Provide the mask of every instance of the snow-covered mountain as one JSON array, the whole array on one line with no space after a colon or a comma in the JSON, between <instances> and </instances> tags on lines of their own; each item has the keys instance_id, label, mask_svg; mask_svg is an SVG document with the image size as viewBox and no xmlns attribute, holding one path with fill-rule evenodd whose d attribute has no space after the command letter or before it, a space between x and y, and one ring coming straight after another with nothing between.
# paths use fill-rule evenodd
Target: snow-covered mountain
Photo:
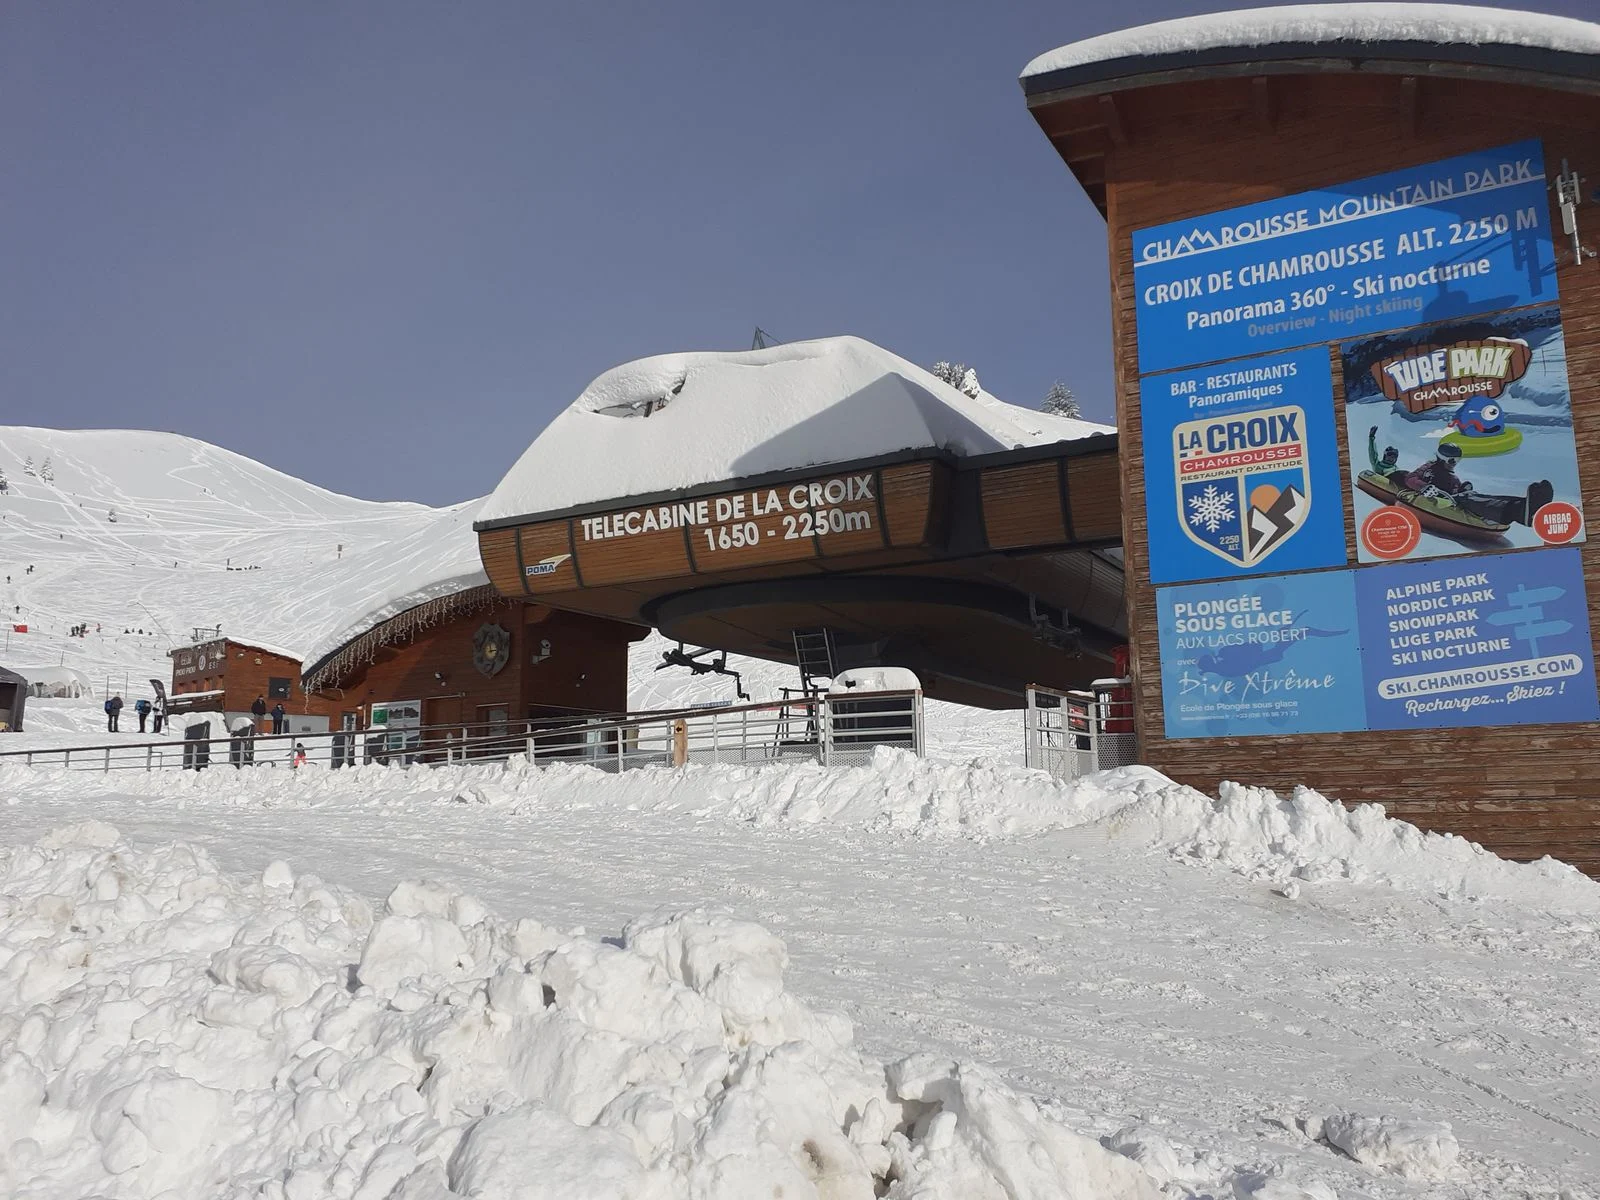
<instances>
[{"instance_id":1,"label":"snow-covered mountain","mask_svg":"<svg viewBox=\"0 0 1600 1200\"><path fill-rule=\"evenodd\" d=\"M172 433L121 430L64 431L0 426L0 467L8 486L0 498L0 613L27 633L9 632L2 662L19 667L61 664L82 669L96 682L168 674L167 649L188 642L195 627L214 627L285 648L296 649L309 628L335 620L349 601L326 566L372 556L441 513L420 504L364 501L319 488L230 451ZM71 637L70 629L87 623L87 637Z\"/></svg>"}]
</instances>

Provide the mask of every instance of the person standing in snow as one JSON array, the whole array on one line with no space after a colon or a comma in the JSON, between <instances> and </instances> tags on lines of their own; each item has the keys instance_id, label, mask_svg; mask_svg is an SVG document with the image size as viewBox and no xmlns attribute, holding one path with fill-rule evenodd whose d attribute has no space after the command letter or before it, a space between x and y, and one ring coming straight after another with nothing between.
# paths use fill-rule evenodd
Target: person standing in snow
<instances>
[{"instance_id":1,"label":"person standing in snow","mask_svg":"<svg viewBox=\"0 0 1600 1200\"><path fill-rule=\"evenodd\" d=\"M258 733L263 732L263 723L268 711L264 697L259 694L252 704L250 710L254 718L254 723Z\"/></svg>"},{"instance_id":2,"label":"person standing in snow","mask_svg":"<svg viewBox=\"0 0 1600 1200\"><path fill-rule=\"evenodd\" d=\"M275 736L285 733L286 711L282 703L278 701L271 710L272 724L272 732Z\"/></svg>"},{"instance_id":3,"label":"person standing in snow","mask_svg":"<svg viewBox=\"0 0 1600 1200\"><path fill-rule=\"evenodd\" d=\"M146 723L151 710L151 703L142 697L134 705L138 719L140 733L146 733Z\"/></svg>"},{"instance_id":4,"label":"person standing in snow","mask_svg":"<svg viewBox=\"0 0 1600 1200\"><path fill-rule=\"evenodd\" d=\"M158 701L153 707L153 733L160 734L163 732L165 721L165 706L163 702Z\"/></svg>"},{"instance_id":5,"label":"person standing in snow","mask_svg":"<svg viewBox=\"0 0 1600 1200\"><path fill-rule=\"evenodd\" d=\"M107 700L104 707L108 718L108 732L118 732L118 720L120 712L123 706L123 702L119 694Z\"/></svg>"},{"instance_id":6,"label":"person standing in snow","mask_svg":"<svg viewBox=\"0 0 1600 1200\"><path fill-rule=\"evenodd\" d=\"M307 754L303 745L297 742L295 744L291 762L291 769L297 769L305 765L307 761Z\"/></svg>"}]
</instances>

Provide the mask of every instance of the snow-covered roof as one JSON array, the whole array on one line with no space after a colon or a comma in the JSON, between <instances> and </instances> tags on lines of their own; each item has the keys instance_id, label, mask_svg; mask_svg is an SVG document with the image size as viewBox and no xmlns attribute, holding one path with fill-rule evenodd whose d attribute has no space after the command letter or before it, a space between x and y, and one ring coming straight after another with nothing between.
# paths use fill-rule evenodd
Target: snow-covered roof
<instances>
[{"instance_id":1,"label":"snow-covered roof","mask_svg":"<svg viewBox=\"0 0 1600 1200\"><path fill-rule=\"evenodd\" d=\"M629 497L695 488L728 480L926 448L967 456L1080 439L1113 430L1107 426L1045 415L984 395L974 399L899 356L857 337L835 337L744 352L690 352L657 356L624 364L601 375L539 435L484 503L477 520L485 522L559 511Z\"/></svg>"},{"instance_id":2,"label":"snow-covered roof","mask_svg":"<svg viewBox=\"0 0 1600 1200\"><path fill-rule=\"evenodd\" d=\"M1417 43L1421 46L1511 47L1600 56L1600 25L1575 18L1478 6L1407 3L1344 3L1293 5L1212 13L1153 23L1070 43L1036 57L1022 71L1023 80L1069 69L1124 60L1234 48L1257 49L1278 44L1300 45Z\"/></svg>"},{"instance_id":3,"label":"snow-covered roof","mask_svg":"<svg viewBox=\"0 0 1600 1200\"><path fill-rule=\"evenodd\" d=\"M209 639L204 644L219 641L227 642L248 649L276 656L297 660L300 652L250 637L244 637L224 632L215 638ZM184 649L190 649L194 647L185 647L168 653L180 653Z\"/></svg>"},{"instance_id":4,"label":"snow-covered roof","mask_svg":"<svg viewBox=\"0 0 1600 1200\"><path fill-rule=\"evenodd\" d=\"M384 621L426 602L487 584L472 526L484 501L475 500L438 510L424 510L414 531L358 558L327 565L307 579L307 591L314 595L335 588L348 600L331 613L322 611L307 625L302 670L307 672L350 641Z\"/></svg>"}]
</instances>

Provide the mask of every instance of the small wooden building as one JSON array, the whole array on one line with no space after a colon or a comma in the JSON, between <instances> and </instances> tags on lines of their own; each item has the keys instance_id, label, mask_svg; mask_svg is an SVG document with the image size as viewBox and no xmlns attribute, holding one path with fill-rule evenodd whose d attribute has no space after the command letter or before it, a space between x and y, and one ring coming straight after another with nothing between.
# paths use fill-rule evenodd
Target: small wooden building
<instances>
[{"instance_id":1,"label":"small wooden building","mask_svg":"<svg viewBox=\"0 0 1600 1200\"><path fill-rule=\"evenodd\" d=\"M251 715L251 706L259 696L270 710L279 703L294 719L290 732L315 732L329 729L330 707L306 693L300 683L300 658L294 651L241 638L218 637L170 651L173 669L167 711L179 725L178 715L187 712L224 713L227 719ZM123 697L131 705L132 697Z\"/></svg>"},{"instance_id":2,"label":"small wooden building","mask_svg":"<svg viewBox=\"0 0 1600 1200\"><path fill-rule=\"evenodd\" d=\"M470 728L480 735L513 732L527 720L574 719L624 712L627 708L628 646L648 633L648 629L501 597L491 585L478 585L424 601L387 618L354 628L342 643L303 665L306 702L334 718L334 728L365 729L370 726Z\"/></svg>"},{"instance_id":3,"label":"small wooden building","mask_svg":"<svg viewBox=\"0 0 1600 1200\"><path fill-rule=\"evenodd\" d=\"M1600 721L1594 666L1600 552L1589 544L1584 515L1600 508L1600 25L1538 14L1436 6L1334 4L1230 13L1163 23L1065 46L1031 63L1022 80L1029 112L1108 223L1121 468L1119 485L1142 759L1204 790L1227 778L1284 789L1304 783L1345 801L1373 800L1422 827L1460 832L1511 858L1549 854L1600 871Z\"/></svg>"}]
</instances>

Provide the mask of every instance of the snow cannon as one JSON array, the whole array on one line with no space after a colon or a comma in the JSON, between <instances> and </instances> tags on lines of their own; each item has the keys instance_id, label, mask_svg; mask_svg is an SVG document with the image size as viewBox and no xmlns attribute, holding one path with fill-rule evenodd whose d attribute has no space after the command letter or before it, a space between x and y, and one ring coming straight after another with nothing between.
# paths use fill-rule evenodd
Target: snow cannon
<instances>
[{"instance_id":1,"label":"snow cannon","mask_svg":"<svg viewBox=\"0 0 1600 1200\"><path fill-rule=\"evenodd\" d=\"M1448 423L1451 430L1441 440L1441 444L1457 445L1464 457L1485 457L1509 453L1519 448L1524 440L1521 431L1506 424L1504 410L1496 400L1483 396L1477 396L1466 401Z\"/></svg>"}]
</instances>

